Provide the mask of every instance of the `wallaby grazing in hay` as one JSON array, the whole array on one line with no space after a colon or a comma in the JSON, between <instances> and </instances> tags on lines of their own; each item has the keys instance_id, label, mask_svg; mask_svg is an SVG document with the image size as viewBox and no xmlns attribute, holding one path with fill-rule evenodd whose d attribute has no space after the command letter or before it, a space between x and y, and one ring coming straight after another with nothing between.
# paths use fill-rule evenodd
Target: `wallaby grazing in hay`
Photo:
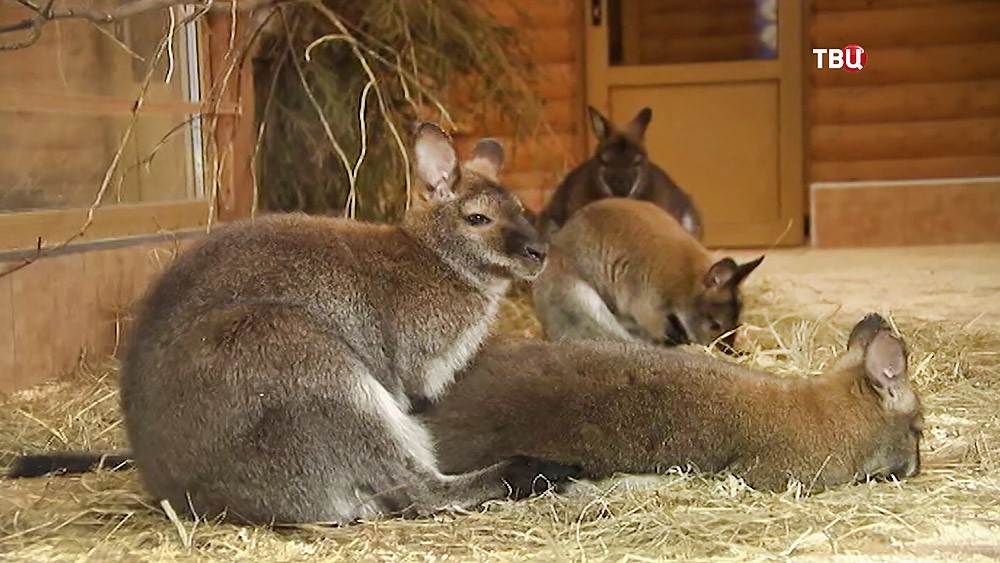
<instances>
[{"instance_id":1,"label":"wallaby grazing in hay","mask_svg":"<svg viewBox=\"0 0 1000 563\"><path fill-rule=\"evenodd\" d=\"M718 260L664 211L652 203L622 198L611 198L594 202L581 209L552 239L548 265L533 283L533 305L548 340L588 339L637 341L658 345L694 343L708 345L714 342L725 348L733 348L742 307L739 288L744 279L761 263L764 256L742 265L727 257Z\"/></svg>"},{"instance_id":2,"label":"wallaby grazing in hay","mask_svg":"<svg viewBox=\"0 0 1000 563\"><path fill-rule=\"evenodd\" d=\"M577 474L576 467L516 456L458 476L439 472L430 434L410 412L413 405L437 399L482 343L510 281L535 277L543 268L547 246L524 217L521 203L495 180L504 152L494 140L480 140L469 163L460 169L451 140L435 125L425 122L417 128L413 149L416 173L425 188L425 205L410 210L398 227L294 214L263 218L222 229L179 257L149 291L122 360L122 404L128 437L141 478L154 499L168 499L174 509L205 517L252 523L348 522L391 514L424 515L452 507L470 508L491 499L526 496ZM37 456L17 464L28 471L47 467ZM88 469L86 453L75 468Z\"/></svg>"},{"instance_id":3,"label":"wallaby grazing in hay","mask_svg":"<svg viewBox=\"0 0 1000 563\"><path fill-rule=\"evenodd\" d=\"M677 350L637 346L618 342L548 342L536 340L503 340L487 344L441 400L421 415L436 438L439 461L446 471L464 471L514 454L581 463L585 479L602 479L617 473L661 473L672 467L693 467L706 472L730 471L754 488L781 491L794 479L811 491L873 478L904 478L918 474L920 466L919 446L923 421L920 399L908 380L906 346L882 317L870 313L851 332L846 353L822 376L783 377L718 359Z\"/></svg>"},{"instance_id":4,"label":"wallaby grazing in hay","mask_svg":"<svg viewBox=\"0 0 1000 563\"><path fill-rule=\"evenodd\" d=\"M703 233L702 219L690 196L682 190L664 170L650 161L644 143L645 132L652 117L651 108L644 108L622 129L617 128L595 108L588 107L592 129L598 141L595 154L568 174L557 188L537 221L543 237L548 240L580 209L590 202L611 197L640 199L654 203L668 212L696 239L701 240Z\"/></svg>"}]
</instances>

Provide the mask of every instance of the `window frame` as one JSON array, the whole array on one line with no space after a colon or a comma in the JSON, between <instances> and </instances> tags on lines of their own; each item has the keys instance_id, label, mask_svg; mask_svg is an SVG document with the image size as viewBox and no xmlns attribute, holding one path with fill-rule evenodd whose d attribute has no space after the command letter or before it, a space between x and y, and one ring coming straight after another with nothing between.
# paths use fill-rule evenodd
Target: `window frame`
<instances>
[{"instance_id":1,"label":"window frame","mask_svg":"<svg viewBox=\"0 0 1000 563\"><path fill-rule=\"evenodd\" d=\"M40 250L102 240L110 240L196 228L204 228L212 222L225 222L249 216L253 208L253 190L252 157L255 133L252 66L247 55L238 62L224 87L213 99L213 92L220 88L230 62L227 58L233 36L239 43L249 38L247 18L233 19L229 13L210 13L195 22L199 39L198 70L203 94L200 102L144 102L139 115L201 115L204 196L178 201L104 204L95 208L80 207L0 213L0 253ZM15 88L0 89L0 106L9 111L102 116L132 116L135 99L120 97L26 93Z\"/></svg>"}]
</instances>

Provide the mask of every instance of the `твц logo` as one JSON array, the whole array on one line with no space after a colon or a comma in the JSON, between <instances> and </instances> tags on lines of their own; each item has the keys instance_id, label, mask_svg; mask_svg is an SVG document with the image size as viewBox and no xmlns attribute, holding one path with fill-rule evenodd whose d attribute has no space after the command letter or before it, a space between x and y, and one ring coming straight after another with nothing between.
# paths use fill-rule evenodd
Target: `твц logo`
<instances>
[{"instance_id":1,"label":"\u0442\u0432\u0446 logo","mask_svg":"<svg viewBox=\"0 0 1000 563\"><path fill-rule=\"evenodd\" d=\"M864 67L867 61L867 55L864 49L859 45L853 44L845 46L843 49L834 49L816 48L811 50L817 57L817 68L824 69L824 57L826 60L826 68L837 69L842 68L850 72L858 72Z\"/></svg>"}]
</instances>

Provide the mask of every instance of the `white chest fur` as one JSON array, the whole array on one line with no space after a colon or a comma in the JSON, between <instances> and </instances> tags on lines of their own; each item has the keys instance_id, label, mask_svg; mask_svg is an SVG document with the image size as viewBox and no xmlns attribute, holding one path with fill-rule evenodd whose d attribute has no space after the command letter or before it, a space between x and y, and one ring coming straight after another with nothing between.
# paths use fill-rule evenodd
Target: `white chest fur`
<instances>
[{"instance_id":1,"label":"white chest fur","mask_svg":"<svg viewBox=\"0 0 1000 563\"><path fill-rule=\"evenodd\" d=\"M490 303L481 318L474 324L465 329L440 355L425 363L423 379L424 396L430 400L434 400L443 393L448 386L454 381L455 372L463 368L477 351L488 332L499 311L499 299L491 299Z\"/></svg>"}]
</instances>

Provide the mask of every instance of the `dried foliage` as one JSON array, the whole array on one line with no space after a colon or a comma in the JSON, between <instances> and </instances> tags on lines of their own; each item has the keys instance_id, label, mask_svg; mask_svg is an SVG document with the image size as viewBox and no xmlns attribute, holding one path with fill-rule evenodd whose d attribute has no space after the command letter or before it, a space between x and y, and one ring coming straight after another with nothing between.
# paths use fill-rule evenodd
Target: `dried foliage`
<instances>
[{"instance_id":1,"label":"dried foliage","mask_svg":"<svg viewBox=\"0 0 1000 563\"><path fill-rule=\"evenodd\" d=\"M411 126L418 119L434 119L451 128L467 116L506 115L523 131L529 131L537 119L539 103L530 87L531 68L515 37L515 31L497 23L478 3L460 0L321 1L283 6L260 50L256 64L258 115L261 120L259 184L261 207L272 210L302 210L315 213L341 213L369 220L397 220L408 201L410 183L406 147Z\"/></svg>"}]
</instances>

